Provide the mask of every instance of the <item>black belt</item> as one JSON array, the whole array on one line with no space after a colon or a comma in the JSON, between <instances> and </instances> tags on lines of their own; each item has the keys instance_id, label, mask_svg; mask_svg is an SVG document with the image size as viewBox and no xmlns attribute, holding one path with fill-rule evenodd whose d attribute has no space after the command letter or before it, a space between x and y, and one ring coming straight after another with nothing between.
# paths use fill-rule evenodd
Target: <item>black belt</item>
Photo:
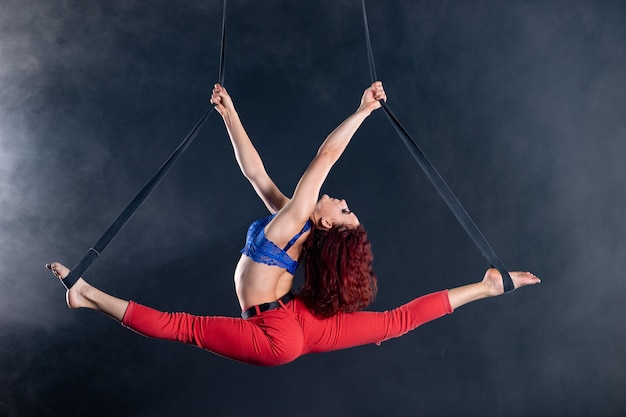
<instances>
[{"instance_id":1,"label":"black belt","mask_svg":"<svg viewBox=\"0 0 626 417\"><path fill-rule=\"evenodd\" d=\"M263 312L275 309L280 307L282 302L283 305L289 302L294 299L294 294L292 290L280 298L279 300L250 307L242 312L241 315L243 319L247 319L257 315Z\"/></svg>"}]
</instances>

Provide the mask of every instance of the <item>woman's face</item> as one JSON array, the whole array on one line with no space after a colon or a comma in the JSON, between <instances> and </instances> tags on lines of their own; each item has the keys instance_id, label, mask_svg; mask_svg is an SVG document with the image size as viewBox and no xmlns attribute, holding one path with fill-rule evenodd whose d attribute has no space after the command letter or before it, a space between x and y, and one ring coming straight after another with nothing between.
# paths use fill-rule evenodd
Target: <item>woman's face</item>
<instances>
[{"instance_id":1,"label":"woman's face","mask_svg":"<svg viewBox=\"0 0 626 417\"><path fill-rule=\"evenodd\" d=\"M341 200L329 197L327 194L324 194L317 203L312 216L315 222L325 228L329 228L342 225L350 227L357 227L360 223L356 215L349 209L345 200Z\"/></svg>"}]
</instances>

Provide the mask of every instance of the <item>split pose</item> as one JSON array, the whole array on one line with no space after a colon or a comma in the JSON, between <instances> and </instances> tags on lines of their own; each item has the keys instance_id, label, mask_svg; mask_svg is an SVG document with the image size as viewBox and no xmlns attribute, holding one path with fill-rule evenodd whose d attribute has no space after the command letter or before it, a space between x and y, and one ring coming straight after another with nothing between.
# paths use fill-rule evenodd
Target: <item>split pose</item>
<instances>
[{"instance_id":1,"label":"split pose","mask_svg":"<svg viewBox=\"0 0 626 417\"><path fill-rule=\"evenodd\" d=\"M438 318L469 302L502 294L504 290L500 273L495 269L489 269L480 282L422 296L394 310L382 312L361 311L374 299L378 283L372 269L372 252L365 230L345 201L319 194L326 177L362 123L386 98L382 83L376 82L365 90L358 109L331 132L300 179L291 198L285 197L268 175L260 157L246 133L228 93L220 84L215 85L211 100L224 121L240 168L272 215L251 223L234 276L236 292L242 311L242 318L191 315L186 313L166 313L106 294L80 279L67 291L66 298L70 308L91 308L105 313L129 328L146 336L192 344L224 357L260 366L274 366L288 363L305 354L338 350L365 344L377 343L400 336L427 322ZM541 282L530 272L512 272L511 277L516 288ZM305 283L298 295L291 292L294 274L300 260L305 263ZM69 269L56 262L46 266L61 280L68 275Z\"/></svg>"}]
</instances>

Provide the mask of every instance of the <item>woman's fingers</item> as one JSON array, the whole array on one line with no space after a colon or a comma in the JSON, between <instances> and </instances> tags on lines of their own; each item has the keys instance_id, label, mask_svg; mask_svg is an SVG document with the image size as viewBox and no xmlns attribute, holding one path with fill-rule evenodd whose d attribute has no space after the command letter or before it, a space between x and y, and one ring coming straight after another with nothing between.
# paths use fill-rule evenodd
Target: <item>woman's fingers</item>
<instances>
[{"instance_id":1,"label":"woman's fingers","mask_svg":"<svg viewBox=\"0 0 626 417\"><path fill-rule=\"evenodd\" d=\"M223 116L229 111L233 109L233 102L228 93L224 87L217 83L216 83L213 88L211 97L210 102L215 106L215 110Z\"/></svg>"},{"instance_id":2,"label":"woman's fingers","mask_svg":"<svg viewBox=\"0 0 626 417\"><path fill-rule=\"evenodd\" d=\"M373 92L373 97L378 101L382 100L386 101L386 94L384 90L382 82L378 81L374 83L373 83L371 87Z\"/></svg>"},{"instance_id":3,"label":"woman's fingers","mask_svg":"<svg viewBox=\"0 0 626 417\"><path fill-rule=\"evenodd\" d=\"M377 101L377 102L381 100L386 101L386 94L383 87L382 82L378 81L376 81L370 86L366 92L366 96L367 95L371 96L371 100L373 101Z\"/></svg>"}]
</instances>

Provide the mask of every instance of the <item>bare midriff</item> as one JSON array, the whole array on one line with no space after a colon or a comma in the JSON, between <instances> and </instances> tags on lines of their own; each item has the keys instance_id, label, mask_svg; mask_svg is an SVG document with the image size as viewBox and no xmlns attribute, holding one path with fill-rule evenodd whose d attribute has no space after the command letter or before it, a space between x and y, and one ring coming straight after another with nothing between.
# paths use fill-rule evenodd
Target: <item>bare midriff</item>
<instances>
[{"instance_id":1,"label":"bare midriff","mask_svg":"<svg viewBox=\"0 0 626 417\"><path fill-rule=\"evenodd\" d=\"M242 255L236 267L234 277L236 292L242 311L252 306L275 301L291 290L294 276L282 268L277 266L272 266L256 262L245 255Z\"/></svg>"}]
</instances>

